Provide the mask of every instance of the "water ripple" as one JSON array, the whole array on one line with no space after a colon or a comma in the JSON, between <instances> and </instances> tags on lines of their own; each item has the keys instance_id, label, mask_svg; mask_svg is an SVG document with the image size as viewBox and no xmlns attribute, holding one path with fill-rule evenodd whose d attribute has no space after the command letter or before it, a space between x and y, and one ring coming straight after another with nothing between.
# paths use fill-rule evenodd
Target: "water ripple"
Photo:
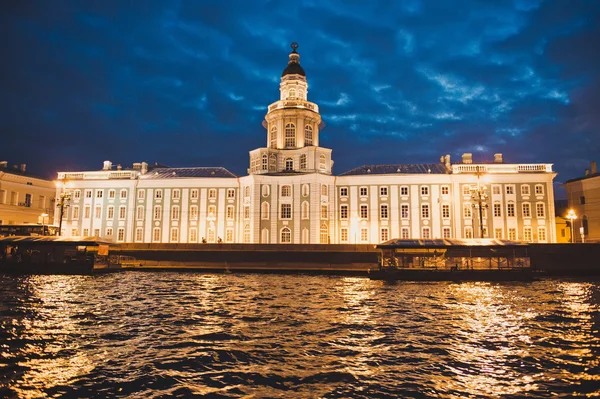
<instances>
[{"instance_id":1,"label":"water ripple","mask_svg":"<svg viewBox=\"0 0 600 399\"><path fill-rule=\"evenodd\" d=\"M573 280L549 280L531 283L492 284L488 283L384 283L355 277L164 273L127 273L101 276L60 276L0 277L0 397L87 397L94 398L117 397L148 398L160 397L255 398L371 398L426 397L456 398L584 396L600 395L600 284Z\"/></svg>"}]
</instances>

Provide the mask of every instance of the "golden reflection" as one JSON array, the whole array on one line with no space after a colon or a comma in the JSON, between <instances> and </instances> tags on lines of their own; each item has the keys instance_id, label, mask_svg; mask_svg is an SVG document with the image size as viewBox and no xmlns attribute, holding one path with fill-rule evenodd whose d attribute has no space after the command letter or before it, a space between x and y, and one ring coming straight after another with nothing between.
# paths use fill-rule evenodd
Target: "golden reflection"
<instances>
[{"instance_id":1,"label":"golden reflection","mask_svg":"<svg viewBox=\"0 0 600 399\"><path fill-rule=\"evenodd\" d=\"M68 385L78 377L89 372L94 369L94 363L83 353L78 351L79 347L71 337L81 335L81 331L71 317L80 311L80 306L72 301L73 293L79 286L80 277L66 276L35 276L35 284L28 285L27 301L23 303L28 307L23 311L32 319L24 318L20 320L13 319L13 326L18 326L18 334L15 338L41 341L45 344L26 344L15 357L25 359L16 363L24 369L19 379L11 381L7 386L23 398L32 398L47 397L46 390L62 385ZM63 354L56 356L57 352L68 352L72 352L73 356L67 356Z\"/></svg>"},{"instance_id":2,"label":"golden reflection","mask_svg":"<svg viewBox=\"0 0 600 399\"><path fill-rule=\"evenodd\" d=\"M450 352L451 361L447 362L447 367L456 374L452 379L444 378L433 379L438 390L444 391L453 390L474 395L484 395L490 397L524 394L528 391L539 389L536 381L530 376L521 374L510 364L510 359L529 357L527 346L532 339L523 327L523 321L536 316L532 311L522 312L518 309L527 309L527 304L506 286L494 285L487 283L452 284L450 294L456 297L456 301L445 305L452 311L455 318L453 333L459 337L457 346ZM451 364L463 365L452 368Z\"/></svg>"}]
</instances>

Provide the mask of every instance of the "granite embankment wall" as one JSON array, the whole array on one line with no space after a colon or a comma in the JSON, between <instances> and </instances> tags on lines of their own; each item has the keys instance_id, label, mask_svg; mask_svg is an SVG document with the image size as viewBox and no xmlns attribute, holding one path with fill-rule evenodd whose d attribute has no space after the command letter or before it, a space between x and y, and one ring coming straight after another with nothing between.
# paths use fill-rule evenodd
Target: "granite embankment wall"
<instances>
[{"instance_id":1,"label":"granite embankment wall","mask_svg":"<svg viewBox=\"0 0 600 399\"><path fill-rule=\"evenodd\" d=\"M327 245L307 244L123 244L110 251L111 253L135 257L135 261L127 265L144 270L176 269L183 270L202 270L221 271L225 270L278 272L307 271L354 274L366 274L369 268L376 268L380 251L373 245L353 245L333 244ZM575 276L600 276L600 244L530 244L528 249L531 266L550 275Z\"/></svg>"},{"instance_id":2,"label":"granite embankment wall","mask_svg":"<svg viewBox=\"0 0 600 399\"><path fill-rule=\"evenodd\" d=\"M219 271L219 270L284 272L295 271L312 271L353 274L365 274L369 269L377 266L379 251L372 245L340 245L296 244L292 245L278 244L122 244L110 253L134 257L135 261L126 266L148 270L169 269L188 270L195 269Z\"/></svg>"},{"instance_id":3,"label":"granite embankment wall","mask_svg":"<svg viewBox=\"0 0 600 399\"><path fill-rule=\"evenodd\" d=\"M576 243L574 244L529 244L529 251L531 266L543 271L550 275L579 276L600 276L600 243Z\"/></svg>"}]
</instances>

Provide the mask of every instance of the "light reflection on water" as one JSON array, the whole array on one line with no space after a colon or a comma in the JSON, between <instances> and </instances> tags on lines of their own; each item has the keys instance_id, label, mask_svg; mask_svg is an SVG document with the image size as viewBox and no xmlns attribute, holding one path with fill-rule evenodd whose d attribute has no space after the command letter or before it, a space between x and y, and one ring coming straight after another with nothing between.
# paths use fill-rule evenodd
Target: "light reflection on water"
<instances>
[{"instance_id":1,"label":"light reflection on water","mask_svg":"<svg viewBox=\"0 0 600 399\"><path fill-rule=\"evenodd\" d=\"M599 395L600 355L600 288L597 282L559 280L506 284L478 283L387 283L354 277L256 275L130 272L103 276L64 276L0 277L0 397L158 397L162 396L326 398L343 397L497 397Z\"/></svg>"}]
</instances>

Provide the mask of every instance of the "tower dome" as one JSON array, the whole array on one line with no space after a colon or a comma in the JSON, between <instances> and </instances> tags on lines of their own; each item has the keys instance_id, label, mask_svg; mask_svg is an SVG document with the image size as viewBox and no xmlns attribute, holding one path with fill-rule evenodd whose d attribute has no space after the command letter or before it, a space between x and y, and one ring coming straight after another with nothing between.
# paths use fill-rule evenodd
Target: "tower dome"
<instances>
[{"instance_id":1,"label":"tower dome","mask_svg":"<svg viewBox=\"0 0 600 399\"><path fill-rule=\"evenodd\" d=\"M296 49L298 48L298 44L294 41L291 45L292 51L289 55L289 60L288 64L282 73L282 77L286 75L296 74L306 77L305 73L299 62L300 55L297 53Z\"/></svg>"}]
</instances>

